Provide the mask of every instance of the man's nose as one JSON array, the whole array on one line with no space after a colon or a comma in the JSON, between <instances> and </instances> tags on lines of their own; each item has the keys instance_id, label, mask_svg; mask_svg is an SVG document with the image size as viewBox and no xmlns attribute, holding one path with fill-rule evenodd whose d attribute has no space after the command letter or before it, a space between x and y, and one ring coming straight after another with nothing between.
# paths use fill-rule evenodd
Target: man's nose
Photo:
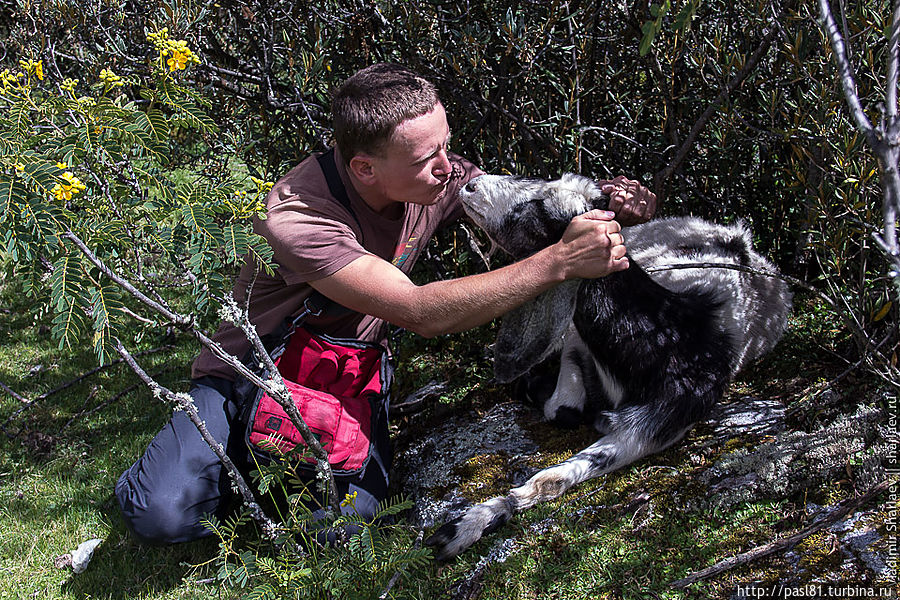
<instances>
[{"instance_id":1,"label":"man's nose","mask_svg":"<svg viewBox=\"0 0 900 600\"><path fill-rule=\"evenodd\" d=\"M452 166L447 155L446 151L442 149L439 154L439 160L433 172L435 176L439 176L441 177L450 175L452 171Z\"/></svg>"}]
</instances>

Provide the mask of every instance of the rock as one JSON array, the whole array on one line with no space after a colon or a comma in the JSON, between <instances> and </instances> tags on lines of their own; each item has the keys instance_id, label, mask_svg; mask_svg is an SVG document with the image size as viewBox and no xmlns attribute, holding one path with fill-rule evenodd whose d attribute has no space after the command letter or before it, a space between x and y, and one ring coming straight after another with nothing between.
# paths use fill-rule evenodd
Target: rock
<instances>
[{"instance_id":1,"label":"rock","mask_svg":"<svg viewBox=\"0 0 900 600\"><path fill-rule=\"evenodd\" d=\"M74 574L82 573L87 567L91 560L95 550L103 541L102 539L94 538L81 543L71 554L71 564Z\"/></svg>"},{"instance_id":2,"label":"rock","mask_svg":"<svg viewBox=\"0 0 900 600\"><path fill-rule=\"evenodd\" d=\"M459 488L463 482L458 472L463 465L480 457L489 462L498 461L502 463L504 482L522 483L526 475L524 460L538 451L538 446L520 425L520 421L536 419L534 410L513 401L496 405L483 414L473 412L448 418L444 425L427 436L413 443L399 454L395 462L402 470L399 480L403 481L403 495L416 501L411 520L416 526L429 527L458 516L469 503ZM496 481L480 481L484 486L495 485Z\"/></svg>"},{"instance_id":3,"label":"rock","mask_svg":"<svg viewBox=\"0 0 900 600\"><path fill-rule=\"evenodd\" d=\"M751 449L743 449L724 455L700 477L701 482L717 492L705 500L709 507L726 508L741 502L764 498L784 498L794 493L847 475L848 466L856 461L855 470L869 479L879 481L886 476L882 464L888 453L887 435L883 424L883 412L873 407L859 406L853 415L841 415L830 424L812 432L796 431L781 431L771 440Z\"/></svg>"},{"instance_id":4,"label":"rock","mask_svg":"<svg viewBox=\"0 0 900 600\"><path fill-rule=\"evenodd\" d=\"M739 434L773 435L784 430L785 426L784 422L785 410L783 404L779 401L748 396L741 396L726 404L719 404L714 409L712 418L708 421L713 425L716 438L727 439Z\"/></svg>"}]
</instances>

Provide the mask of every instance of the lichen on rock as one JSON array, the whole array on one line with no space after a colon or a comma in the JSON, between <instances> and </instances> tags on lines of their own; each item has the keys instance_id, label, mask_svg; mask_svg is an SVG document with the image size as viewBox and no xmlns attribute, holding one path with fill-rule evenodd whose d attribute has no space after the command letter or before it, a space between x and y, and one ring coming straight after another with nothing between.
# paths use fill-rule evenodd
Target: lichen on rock
<instances>
[{"instance_id":1,"label":"lichen on rock","mask_svg":"<svg viewBox=\"0 0 900 600\"><path fill-rule=\"evenodd\" d=\"M709 486L711 493L706 501L710 508L726 508L739 503L765 498L784 498L800 491L817 486L842 475L846 478L847 468L853 468L859 485L876 483L885 477L883 464L888 452L887 434L882 423L884 415L878 408L862 405L852 414L838 416L833 422L813 432L785 431L752 449L741 449L723 456L701 476L701 482Z\"/></svg>"}]
</instances>

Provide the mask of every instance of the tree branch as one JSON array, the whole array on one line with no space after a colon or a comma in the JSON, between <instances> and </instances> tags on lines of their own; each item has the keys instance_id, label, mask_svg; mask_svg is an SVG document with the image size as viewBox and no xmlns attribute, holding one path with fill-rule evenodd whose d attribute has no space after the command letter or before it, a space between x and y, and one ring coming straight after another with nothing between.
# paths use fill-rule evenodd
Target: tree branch
<instances>
[{"instance_id":1,"label":"tree branch","mask_svg":"<svg viewBox=\"0 0 900 600\"><path fill-rule=\"evenodd\" d=\"M247 314L239 309L232 298L223 305L223 317L241 328L264 362L271 377L265 380L213 340L198 329L193 318L175 313L167 307L149 298L128 281L118 275L106 265L69 229L61 236L72 241L87 258L93 264L105 275L136 298L197 339L217 357L262 390L279 403L300 433L316 460L317 469L326 483L328 493L329 511L340 515L340 500L337 496L337 487L327 453L306 425L296 405L280 374L272 362Z\"/></svg>"},{"instance_id":2,"label":"tree branch","mask_svg":"<svg viewBox=\"0 0 900 600\"><path fill-rule=\"evenodd\" d=\"M872 347L871 339L865 331L856 321L851 310L847 307L843 307L833 298L803 281L799 279L776 272L764 271L741 265L729 263L707 263L685 263L658 265L653 267L643 268L645 272L652 273L669 270L697 269L714 268L734 270L751 274L776 278L814 294L840 315L851 330L854 336L863 341L863 346Z\"/></svg>"},{"instance_id":3,"label":"tree branch","mask_svg":"<svg viewBox=\"0 0 900 600\"><path fill-rule=\"evenodd\" d=\"M179 410L183 410L197 429L204 440L215 454L226 470L254 520L259 523L265 536L272 541L276 541L283 527L269 519L257 502L252 491L239 471L225 451L223 444L214 438L201 418L191 396L185 393L175 393L158 383L144 371L129 352L125 349L120 340L116 339L115 344L116 350L127 364L150 389L155 397L169 401ZM297 547L298 553L303 554L302 550Z\"/></svg>"},{"instance_id":4,"label":"tree branch","mask_svg":"<svg viewBox=\"0 0 900 600\"><path fill-rule=\"evenodd\" d=\"M265 348L254 326L250 321L248 313L240 308L230 295L223 299L222 313L225 318L243 331L255 351L255 356L262 360L265 369L270 375L269 385L265 388L267 393L280 404L300 433L305 443L316 459L318 470L323 474L327 486L329 505L335 515L340 514L340 504L336 484L327 453L308 427L294 402L293 398L273 360Z\"/></svg>"},{"instance_id":5,"label":"tree branch","mask_svg":"<svg viewBox=\"0 0 900 600\"><path fill-rule=\"evenodd\" d=\"M900 21L900 0L895 0L892 21L891 35L888 47L888 56L886 90L885 108L886 114L886 129L890 133L889 140L893 141L896 134L897 118L898 114L897 97L898 73L898 62L900 62L900 27L897 26Z\"/></svg>"},{"instance_id":6,"label":"tree branch","mask_svg":"<svg viewBox=\"0 0 900 600\"><path fill-rule=\"evenodd\" d=\"M769 28L759 45L740 70L710 104L694 124L688 135L668 165L654 175L654 187L657 195L661 195L663 184L680 166L688 155L701 132L721 105L732 92L740 86L743 82L754 70L771 45L778 31L776 25L770 24ZM775 17L777 21L780 15Z\"/></svg>"},{"instance_id":7,"label":"tree branch","mask_svg":"<svg viewBox=\"0 0 900 600\"><path fill-rule=\"evenodd\" d=\"M831 525L870 501L889 488L890 482L886 480L878 484L861 496L844 501L835 509L816 522L793 535L758 547L744 553L726 559L710 567L691 574L684 578L674 581L671 586L680 589L704 579L714 576L726 571L791 547L824 528Z\"/></svg>"},{"instance_id":8,"label":"tree branch","mask_svg":"<svg viewBox=\"0 0 900 600\"><path fill-rule=\"evenodd\" d=\"M853 69L848 60L843 38L835 22L827 0L818 0L820 11L820 20L830 40L847 102L850 108L851 114L858 127L865 135L871 147L875 147L878 141L874 128L865 113L858 96Z\"/></svg>"},{"instance_id":9,"label":"tree branch","mask_svg":"<svg viewBox=\"0 0 900 600\"><path fill-rule=\"evenodd\" d=\"M827 0L818 0L821 22L831 43L845 96L851 115L873 151L879 164L884 197L882 206L883 220L883 233L873 236L876 243L886 255L892 266L895 284L900 291L900 250L896 237L896 224L900 202L900 174L897 163L900 156L900 142L895 134L897 127L897 105L896 94L898 70L898 41L900 33L900 0L895 1L891 34L889 42L888 77L886 97L886 107L879 130L872 125L865 113L857 93L853 69L847 57L844 40L836 25Z\"/></svg>"},{"instance_id":10,"label":"tree branch","mask_svg":"<svg viewBox=\"0 0 900 600\"><path fill-rule=\"evenodd\" d=\"M4 385L0 381L0 386L25 404L12 413L0 426L0 430L4 431L13 419L21 413L47 398L78 383L92 375L118 364L123 363L122 358L94 368L31 400L27 400ZM140 352L135 356L142 356L173 348L170 344L156 348Z\"/></svg>"}]
</instances>

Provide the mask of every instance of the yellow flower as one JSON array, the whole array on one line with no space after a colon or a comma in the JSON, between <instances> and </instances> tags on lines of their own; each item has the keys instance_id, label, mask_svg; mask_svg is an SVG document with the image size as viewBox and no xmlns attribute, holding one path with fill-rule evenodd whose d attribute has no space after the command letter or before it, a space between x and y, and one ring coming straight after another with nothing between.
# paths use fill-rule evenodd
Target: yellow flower
<instances>
[{"instance_id":1,"label":"yellow flower","mask_svg":"<svg viewBox=\"0 0 900 600\"><path fill-rule=\"evenodd\" d=\"M357 497L357 493L356 491L346 494L344 500L342 500L341 505L342 507L351 506L353 505Z\"/></svg>"},{"instance_id":2,"label":"yellow flower","mask_svg":"<svg viewBox=\"0 0 900 600\"><path fill-rule=\"evenodd\" d=\"M57 168L63 170L68 168L68 165L65 163L61 162L57 162L56 164Z\"/></svg>"},{"instance_id":3,"label":"yellow flower","mask_svg":"<svg viewBox=\"0 0 900 600\"><path fill-rule=\"evenodd\" d=\"M159 31L154 33L152 32L147 34L147 38L153 43L160 57L161 66L164 60L166 65L168 65L169 71L185 70L188 64L192 63L196 64L200 62L199 58L189 49L187 41L183 40L173 40L168 37L168 29L164 28Z\"/></svg>"},{"instance_id":4,"label":"yellow flower","mask_svg":"<svg viewBox=\"0 0 900 600\"><path fill-rule=\"evenodd\" d=\"M84 191L86 187L72 172L67 171L61 176L65 183L59 183L55 184L51 191L58 201L68 201L74 196Z\"/></svg>"},{"instance_id":5,"label":"yellow flower","mask_svg":"<svg viewBox=\"0 0 900 600\"><path fill-rule=\"evenodd\" d=\"M19 63L20 67L28 74L34 74L39 80L43 80L44 77L42 61L40 59L36 62L30 59L26 60L20 60Z\"/></svg>"},{"instance_id":6,"label":"yellow flower","mask_svg":"<svg viewBox=\"0 0 900 600\"><path fill-rule=\"evenodd\" d=\"M71 186L66 186L59 184L55 184L51 191L54 195L58 201L66 201L70 200L73 194Z\"/></svg>"},{"instance_id":7,"label":"yellow flower","mask_svg":"<svg viewBox=\"0 0 900 600\"><path fill-rule=\"evenodd\" d=\"M188 57L179 50L173 50L173 56L167 60L167 64L169 67L170 71L179 70L184 70L188 61Z\"/></svg>"},{"instance_id":8,"label":"yellow flower","mask_svg":"<svg viewBox=\"0 0 900 600\"><path fill-rule=\"evenodd\" d=\"M14 165L17 175L21 175L24 171L25 170L25 166L22 162L18 162Z\"/></svg>"},{"instance_id":9,"label":"yellow flower","mask_svg":"<svg viewBox=\"0 0 900 600\"><path fill-rule=\"evenodd\" d=\"M117 75L110 69L103 69L99 76L100 80L108 87L119 87L124 85L121 77Z\"/></svg>"},{"instance_id":10,"label":"yellow flower","mask_svg":"<svg viewBox=\"0 0 900 600\"><path fill-rule=\"evenodd\" d=\"M69 186L73 188L79 192L84 191L86 187L72 172L66 171L62 176L68 183Z\"/></svg>"}]
</instances>

